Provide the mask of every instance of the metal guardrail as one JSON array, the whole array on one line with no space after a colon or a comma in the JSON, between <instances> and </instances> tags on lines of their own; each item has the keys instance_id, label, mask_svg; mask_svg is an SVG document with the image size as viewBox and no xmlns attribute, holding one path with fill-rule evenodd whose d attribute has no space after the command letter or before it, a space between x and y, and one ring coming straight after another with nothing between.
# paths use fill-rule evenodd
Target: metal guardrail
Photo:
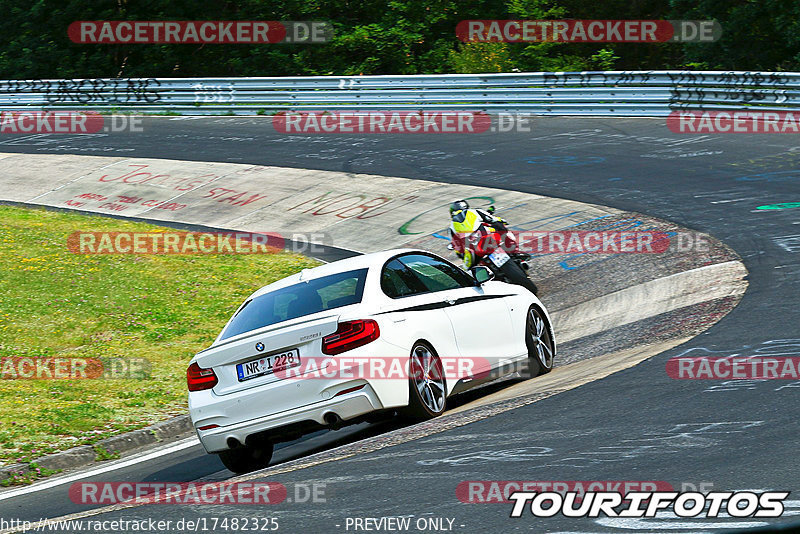
<instances>
[{"instance_id":1,"label":"metal guardrail","mask_svg":"<svg viewBox=\"0 0 800 534\"><path fill-rule=\"evenodd\" d=\"M800 73L779 72L699 71L588 71L584 72L386 76L234 78L152 78L41 80L0 80L0 110L29 109L85 108L102 111L196 114L261 114L285 111L376 109L385 110L453 109L498 112L502 111L539 114L568 115L663 116L677 109L736 109L791 110L800 109Z\"/></svg>"}]
</instances>

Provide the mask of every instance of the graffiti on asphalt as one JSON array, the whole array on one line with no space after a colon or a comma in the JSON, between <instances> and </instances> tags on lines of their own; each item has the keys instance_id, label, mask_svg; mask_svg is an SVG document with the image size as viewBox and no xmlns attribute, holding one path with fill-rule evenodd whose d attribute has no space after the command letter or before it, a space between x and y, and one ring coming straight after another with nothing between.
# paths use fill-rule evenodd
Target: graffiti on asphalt
<instances>
[{"instance_id":1,"label":"graffiti on asphalt","mask_svg":"<svg viewBox=\"0 0 800 534\"><path fill-rule=\"evenodd\" d=\"M305 206L301 213L309 213L314 216L327 215L333 215L340 218L346 218L367 219L379 216L416 201L417 196L411 195L400 198L395 198L388 196L374 196L362 193L346 192L332 195L333 191L329 191L314 198L309 199L287 209L288 212ZM379 207L386 208L376 212Z\"/></svg>"}]
</instances>

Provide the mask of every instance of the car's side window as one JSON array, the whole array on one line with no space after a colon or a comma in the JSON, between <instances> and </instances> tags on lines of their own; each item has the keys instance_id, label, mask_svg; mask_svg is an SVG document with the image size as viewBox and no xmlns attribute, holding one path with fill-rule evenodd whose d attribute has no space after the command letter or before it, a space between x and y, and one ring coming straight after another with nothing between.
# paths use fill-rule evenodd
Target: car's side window
<instances>
[{"instance_id":1,"label":"car's side window","mask_svg":"<svg viewBox=\"0 0 800 534\"><path fill-rule=\"evenodd\" d=\"M359 292L361 291L358 288L361 282L358 278L347 278L329 286L321 288L318 292L323 301L323 305L326 309L330 308L343 306L360 302Z\"/></svg>"},{"instance_id":2,"label":"car's side window","mask_svg":"<svg viewBox=\"0 0 800 534\"><path fill-rule=\"evenodd\" d=\"M400 260L405 265L413 272L428 291L433 292L466 287L471 287L475 285L474 281L467 273L455 266L447 262L426 255L416 254L410 254L401 257Z\"/></svg>"},{"instance_id":3,"label":"car's side window","mask_svg":"<svg viewBox=\"0 0 800 534\"><path fill-rule=\"evenodd\" d=\"M426 292L428 291L408 267L396 259L394 259L386 264L381 274L381 288L386 295L392 298L396 298Z\"/></svg>"}]
</instances>

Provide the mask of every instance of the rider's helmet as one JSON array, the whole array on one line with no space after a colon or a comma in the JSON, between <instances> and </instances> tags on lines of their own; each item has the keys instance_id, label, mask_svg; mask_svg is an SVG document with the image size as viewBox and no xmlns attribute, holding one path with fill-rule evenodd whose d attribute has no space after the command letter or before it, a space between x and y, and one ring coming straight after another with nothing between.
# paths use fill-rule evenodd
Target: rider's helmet
<instances>
[{"instance_id":1,"label":"rider's helmet","mask_svg":"<svg viewBox=\"0 0 800 534\"><path fill-rule=\"evenodd\" d=\"M452 202L450 206L450 213L451 219L455 222L461 223L465 220L467 212L469 205L466 200L457 200Z\"/></svg>"}]
</instances>

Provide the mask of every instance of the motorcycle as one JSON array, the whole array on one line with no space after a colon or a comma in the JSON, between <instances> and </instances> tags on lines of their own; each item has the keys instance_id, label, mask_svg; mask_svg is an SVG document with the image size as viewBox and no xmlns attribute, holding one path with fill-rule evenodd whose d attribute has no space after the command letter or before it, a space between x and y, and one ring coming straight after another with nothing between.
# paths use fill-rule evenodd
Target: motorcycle
<instances>
[{"instance_id":1,"label":"motorcycle","mask_svg":"<svg viewBox=\"0 0 800 534\"><path fill-rule=\"evenodd\" d=\"M475 232L467 236L464 242L465 248L464 259L465 267L470 270L479 265L485 265L494 273L495 279L525 287L535 295L538 295L538 289L535 283L525 274L529 269L530 254L519 251L517 240L502 222L491 223L483 221ZM494 212L493 206L488 209L489 214Z\"/></svg>"}]
</instances>

